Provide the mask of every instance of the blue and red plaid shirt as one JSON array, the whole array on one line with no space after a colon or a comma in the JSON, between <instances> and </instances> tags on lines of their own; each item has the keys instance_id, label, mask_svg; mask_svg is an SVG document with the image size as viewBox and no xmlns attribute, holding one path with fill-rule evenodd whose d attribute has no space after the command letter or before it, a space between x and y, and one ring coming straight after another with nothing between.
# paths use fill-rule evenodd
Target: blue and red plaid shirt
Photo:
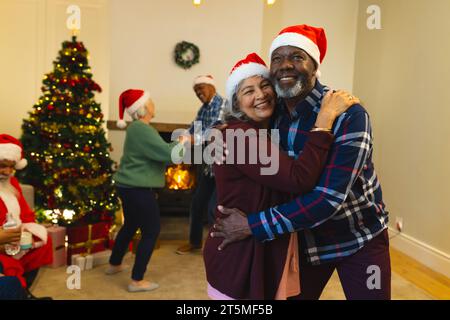
<instances>
[{"instance_id":1,"label":"blue and red plaid shirt","mask_svg":"<svg viewBox=\"0 0 450 320\"><path fill-rule=\"evenodd\" d=\"M209 103L203 104L199 110L195 119L188 130L190 134L199 134L199 140L203 143L206 139L208 134L208 130L215 124L223 119L223 111L225 100L218 94L216 94ZM201 130L195 131L194 122L201 122Z\"/></svg>"},{"instance_id":2,"label":"blue and red plaid shirt","mask_svg":"<svg viewBox=\"0 0 450 320\"><path fill-rule=\"evenodd\" d=\"M282 234L298 231L302 249L309 263L315 265L338 260L354 253L360 249L368 242L387 228L388 213L382 200L382 192L372 161L372 146L373 138L368 114L360 104L353 106L338 118L333 127L335 141L331 149L327 163L318 183L312 192L295 197L292 201L248 216L249 224L255 237L262 241L271 240ZM314 126L321 104L322 98L329 89L323 86L317 81L316 86L308 96L296 106L294 112L290 114L283 102L278 106L278 113L272 126L279 129L281 148L288 152L290 156L297 157L302 151L309 132Z\"/></svg>"}]
</instances>

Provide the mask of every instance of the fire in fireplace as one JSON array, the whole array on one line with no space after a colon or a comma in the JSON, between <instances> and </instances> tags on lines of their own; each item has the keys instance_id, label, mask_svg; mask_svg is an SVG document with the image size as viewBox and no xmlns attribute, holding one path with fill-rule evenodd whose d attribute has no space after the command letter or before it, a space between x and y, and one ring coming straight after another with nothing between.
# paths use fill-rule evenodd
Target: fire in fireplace
<instances>
[{"instance_id":1,"label":"fire in fireplace","mask_svg":"<svg viewBox=\"0 0 450 320\"><path fill-rule=\"evenodd\" d=\"M166 184L166 188L170 190L189 190L193 188L195 184L195 174L193 170L192 166L185 164L180 164L176 165L172 165L168 167L165 173Z\"/></svg>"},{"instance_id":2,"label":"fire in fireplace","mask_svg":"<svg viewBox=\"0 0 450 320\"><path fill-rule=\"evenodd\" d=\"M169 215L176 214L189 215L189 211L195 186L196 168L194 165L184 164L174 165L168 166L165 173L166 181L165 187L156 190L158 195L158 201L162 215Z\"/></svg>"}]
</instances>

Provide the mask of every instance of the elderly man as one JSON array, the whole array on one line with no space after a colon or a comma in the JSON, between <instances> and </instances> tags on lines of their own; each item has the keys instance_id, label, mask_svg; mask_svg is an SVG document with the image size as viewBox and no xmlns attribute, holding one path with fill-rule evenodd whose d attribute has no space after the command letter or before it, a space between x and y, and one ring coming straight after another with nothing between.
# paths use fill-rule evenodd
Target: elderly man
<instances>
[{"instance_id":1,"label":"elderly man","mask_svg":"<svg viewBox=\"0 0 450 320\"><path fill-rule=\"evenodd\" d=\"M372 160L372 146L373 140L369 116L362 106L355 104L329 128L336 136L326 167L315 189L310 193L296 197L290 202L259 212L242 212L236 208L218 208L229 217L217 221L212 236L226 238L218 248L225 251L228 244L252 235L261 241L270 241L282 234L298 231L301 294L294 299L318 299L333 272L337 271L347 299L390 299L390 279L391 275L387 227L388 215L382 200L381 188L377 178ZM303 148L308 132L312 130L323 98L328 89L318 81L319 69L326 52L327 45L324 29L303 25L285 28L273 41L270 51L271 63L270 72L278 95L281 99L273 126L279 129L281 147L293 157L297 157Z\"/></svg>"},{"instance_id":2,"label":"elderly man","mask_svg":"<svg viewBox=\"0 0 450 320\"><path fill-rule=\"evenodd\" d=\"M0 134L0 226L4 225L8 212L22 230L29 232L33 235L32 248L23 250L13 256L6 254L4 246L0 246L0 263L1 273L6 276L14 276L18 278L23 286L27 291L30 298L32 297L28 290L37 275L38 269L42 266L52 263L52 252L51 239L48 237L46 229L42 226L35 223L35 215L26 202L18 181L13 175L15 170L23 169L27 165L27 161L23 157L23 149L21 143L13 137L6 134Z\"/></svg>"},{"instance_id":3,"label":"elderly man","mask_svg":"<svg viewBox=\"0 0 450 320\"><path fill-rule=\"evenodd\" d=\"M189 243L178 248L176 253L183 255L200 250L202 246L203 234L203 214L206 209L208 212L208 219L211 224L214 220L214 208L216 204L215 187L215 180L210 166L206 165L198 166L197 179L197 186L192 201L190 211L190 236ZM217 93L213 77L210 75L203 75L195 78L193 84L193 88L196 95L202 103L202 105L198 112L197 116L189 129L194 145L202 145L207 139L208 130L213 124L222 119L223 111L225 100Z\"/></svg>"}]
</instances>

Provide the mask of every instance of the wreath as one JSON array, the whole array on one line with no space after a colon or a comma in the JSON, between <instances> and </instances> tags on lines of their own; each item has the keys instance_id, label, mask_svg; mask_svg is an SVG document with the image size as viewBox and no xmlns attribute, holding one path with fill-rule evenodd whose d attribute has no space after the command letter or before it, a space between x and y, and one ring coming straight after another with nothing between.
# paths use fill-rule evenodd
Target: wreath
<instances>
[{"instance_id":1,"label":"wreath","mask_svg":"<svg viewBox=\"0 0 450 320\"><path fill-rule=\"evenodd\" d=\"M200 55L200 51L198 47L194 44L186 41L182 41L176 45L175 49L174 54L175 63L179 66L184 69L188 69L199 62Z\"/></svg>"}]
</instances>

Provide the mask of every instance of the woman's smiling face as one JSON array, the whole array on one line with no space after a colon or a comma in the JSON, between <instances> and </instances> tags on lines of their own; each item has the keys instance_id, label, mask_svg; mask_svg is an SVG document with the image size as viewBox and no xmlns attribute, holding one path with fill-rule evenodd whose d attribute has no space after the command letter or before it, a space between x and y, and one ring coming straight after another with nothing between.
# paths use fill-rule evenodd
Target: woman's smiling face
<instances>
[{"instance_id":1,"label":"woman's smiling face","mask_svg":"<svg viewBox=\"0 0 450 320\"><path fill-rule=\"evenodd\" d=\"M236 95L238 104L241 111L245 113L249 118L256 122L267 122L273 114L275 107L275 98L276 96L271 82L267 79L260 76L253 76L242 81L239 87Z\"/></svg>"}]
</instances>

